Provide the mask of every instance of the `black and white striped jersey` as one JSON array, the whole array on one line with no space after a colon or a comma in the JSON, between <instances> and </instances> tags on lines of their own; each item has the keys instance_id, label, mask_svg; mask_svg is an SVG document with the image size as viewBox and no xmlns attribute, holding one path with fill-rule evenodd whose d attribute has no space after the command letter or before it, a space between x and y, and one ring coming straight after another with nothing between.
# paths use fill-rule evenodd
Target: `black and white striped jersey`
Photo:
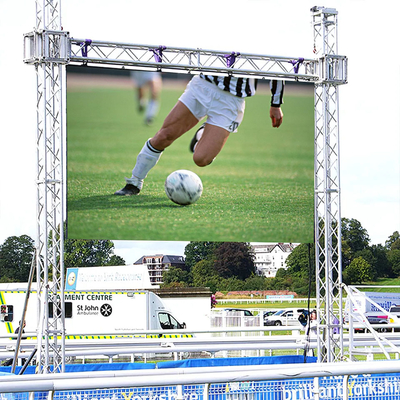
<instances>
[{"instance_id":1,"label":"black and white striped jersey","mask_svg":"<svg viewBox=\"0 0 400 400\"><path fill-rule=\"evenodd\" d=\"M218 86L222 90L227 91L234 95L238 97L248 97L252 96L256 93L257 85L258 80L254 78L245 78L229 76L220 76L208 75L200 74L200 77ZM271 106L279 107L283 103L284 81L270 80L271 97Z\"/></svg>"}]
</instances>

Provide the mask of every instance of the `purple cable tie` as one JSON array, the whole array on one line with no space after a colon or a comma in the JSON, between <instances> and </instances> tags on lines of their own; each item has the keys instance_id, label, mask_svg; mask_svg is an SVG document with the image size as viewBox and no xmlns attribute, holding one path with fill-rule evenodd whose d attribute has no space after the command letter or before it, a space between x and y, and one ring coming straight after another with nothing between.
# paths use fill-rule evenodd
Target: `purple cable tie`
<instances>
[{"instance_id":1,"label":"purple cable tie","mask_svg":"<svg viewBox=\"0 0 400 400\"><path fill-rule=\"evenodd\" d=\"M238 53L232 52L229 56L229 54L223 56L226 58L227 66L228 68L232 66L235 62L236 61L236 57L240 56L240 53Z\"/></svg>"},{"instance_id":2,"label":"purple cable tie","mask_svg":"<svg viewBox=\"0 0 400 400\"><path fill-rule=\"evenodd\" d=\"M162 53L166 48L166 46L160 46L156 49L149 49L153 52L156 62L162 62Z\"/></svg>"},{"instance_id":3,"label":"purple cable tie","mask_svg":"<svg viewBox=\"0 0 400 400\"><path fill-rule=\"evenodd\" d=\"M294 66L294 71L297 75L300 65L301 64L302 64L304 60L304 58L300 58L297 60L293 60L289 62Z\"/></svg>"},{"instance_id":4,"label":"purple cable tie","mask_svg":"<svg viewBox=\"0 0 400 400\"><path fill-rule=\"evenodd\" d=\"M79 43L81 45L85 44L84 45L81 49L82 55L83 57L87 57L88 51L88 47L92 42L92 40L91 39L87 39L83 42Z\"/></svg>"}]
</instances>

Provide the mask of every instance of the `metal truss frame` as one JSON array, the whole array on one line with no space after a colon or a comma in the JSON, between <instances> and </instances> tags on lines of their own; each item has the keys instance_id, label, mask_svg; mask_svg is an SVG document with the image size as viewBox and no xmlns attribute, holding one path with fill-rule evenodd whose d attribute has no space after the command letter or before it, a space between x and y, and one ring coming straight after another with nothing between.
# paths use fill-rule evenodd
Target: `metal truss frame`
<instances>
[{"instance_id":1,"label":"metal truss frame","mask_svg":"<svg viewBox=\"0 0 400 400\"><path fill-rule=\"evenodd\" d=\"M324 57L320 64L320 81L315 84L314 99L315 139L314 145L315 173L315 249L316 253L316 288L317 310L320 335L318 335L318 353L319 361L326 362L342 361L343 357L343 332L341 320L342 312L341 227L340 198L339 111L338 83L334 81L335 71L342 67L337 62L337 11L333 9L323 9L316 7L311 10L312 14L314 35L314 52Z\"/></svg>"},{"instance_id":2,"label":"metal truss frame","mask_svg":"<svg viewBox=\"0 0 400 400\"><path fill-rule=\"evenodd\" d=\"M49 372L53 357L54 372L64 372L65 347L63 250L64 246L63 230L65 203L65 114L65 66L71 64L130 69L143 69L193 74L206 73L239 76L250 76L260 79L271 78L315 83L315 222L317 297L317 310L319 314L319 358L324 362L340 360L342 356L343 333L334 336L334 317L341 314L340 203L339 156L338 85L347 83L347 57L337 55L337 10L318 7L311 9L313 21L315 59L267 56L263 55L173 47L140 45L70 38L69 33L61 29L60 0L36 0L36 23L34 31L24 35L24 62L35 66L37 79L37 268L38 295L40 302L38 335L41 339L38 354L40 372ZM53 317L49 317L49 304L53 304Z\"/></svg>"},{"instance_id":3,"label":"metal truss frame","mask_svg":"<svg viewBox=\"0 0 400 400\"><path fill-rule=\"evenodd\" d=\"M63 259L64 251L63 223L64 219L64 160L66 160L64 152L65 138L64 115L64 95L65 83L64 70L59 61L59 56L61 49L65 44L65 35L29 35L24 35L24 49L28 46L35 50L37 56L34 63L36 71L37 91L37 179L37 219L36 258L37 294L39 299L38 320L38 341L37 364L41 373L49 373L52 366L54 372L64 372L65 346L64 311L64 297L63 293L64 283ZM60 4L46 1L36 1L36 19L35 32L43 32L47 30L59 30L61 25ZM48 49L47 57L44 56L44 48ZM48 313L52 309L52 319Z\"/></svg>"},{"instance_id":4,"label":"metal truss frame","mask_svg":"<svg viewBox=\"0 0 400 400\"><path fill-rule=\"evenodd\" d=\"M110 67L139 68L145 68L167 72L196 73L226 74L238 76L274 77L282 79L291 79L311 81L318 81L318 75L314 73L316 67L315 60L291 57L276 57L253 54L197 49L173 47L140 45L121 43L113 43L71 38L71 51L69 55L69 63ZM304 69L304 73L298 72L301 65Z\"/></svg>"}]
</instances>

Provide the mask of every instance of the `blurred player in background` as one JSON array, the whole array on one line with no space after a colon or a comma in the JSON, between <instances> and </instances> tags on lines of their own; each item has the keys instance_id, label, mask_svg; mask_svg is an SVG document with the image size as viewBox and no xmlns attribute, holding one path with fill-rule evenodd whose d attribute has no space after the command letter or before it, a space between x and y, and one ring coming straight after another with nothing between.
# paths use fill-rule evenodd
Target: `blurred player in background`
<instances>
[{"instance_id":1,"label":"blurred player in background","mask_svg":"<svg viewBox=\"0 0 400 400\"><path fill-rule=\"evenodd\" d=\"M162 87L162 78L160 72L146 71L138 71L131 71L131 77L134 81L137 89L138 111L141 113L145 111L145 122L147 125L151 125L158 113L160 98L160 94Z\"/></svg>"},{"instance_id":2,"label":"blurred player in background","mask_svg":"<svg viewBox=\"0 0 400 400\"><path fill-rule=\"evenodd\" d=\"M161 156L163 151L177 139L192 128L203 118L207 115L207 120L196 132L190 144L190 149L193 153L193 159L196 165L201 167L209 165L220 152L232 132L236 132L243 118L245 107L245 98L255 95L257 84L257 80L253 78L241 78L230 76L214 76L201 74L192 78L176 104L164 121L162 126L155 136L147 141L138 155L135 167L132 171L132 178L125 178L126 186L113 194L122 196L139 194L148 173L156 164ZM283 102L284 81L271 80L270 85L272 97L269 112L273 127L279 127L283 119L283 114L280 106Z\"/></svg>"}]
</instances>

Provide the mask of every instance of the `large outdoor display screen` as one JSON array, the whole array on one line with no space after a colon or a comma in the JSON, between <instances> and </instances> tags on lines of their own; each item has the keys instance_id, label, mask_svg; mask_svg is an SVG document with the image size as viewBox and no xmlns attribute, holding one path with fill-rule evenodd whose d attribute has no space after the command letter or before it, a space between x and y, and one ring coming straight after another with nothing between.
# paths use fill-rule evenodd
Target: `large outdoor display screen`
<instances>
[{"instance_id":1,"label":"large outdoor display screen","mask_svg":"<svg viewBox=\"0 0 400 400\"><path fill-rule=\"evenodd\" d=\"M125 177L130 178L138 154L147 140L155 135L183 92L192 75L163 73L156 115L152 121L146 121L146 109L148 101L143 103L143 110L139 108L137 80L128 71L112 69L67 66L67 238L82 239L189 241L288 242L313 242L314 218L314 129L313 85L286 82L283 109L283 124L278 128L272 128L269 113L271 97L268 80L259 80L256 95L246 99L244 118L237 132L231 133L223 149L208 167L197 167L189 148L192 137L204 120L178 139L165 150L157 164L149 173L140 194L135 196L117 196L113 194L125 186ZM186 206L176 205L165 194L164 183L170 172L182 169L192 171L200 177L203 185L202 195L196 203Z\"/></svg>"}]
</instances>

